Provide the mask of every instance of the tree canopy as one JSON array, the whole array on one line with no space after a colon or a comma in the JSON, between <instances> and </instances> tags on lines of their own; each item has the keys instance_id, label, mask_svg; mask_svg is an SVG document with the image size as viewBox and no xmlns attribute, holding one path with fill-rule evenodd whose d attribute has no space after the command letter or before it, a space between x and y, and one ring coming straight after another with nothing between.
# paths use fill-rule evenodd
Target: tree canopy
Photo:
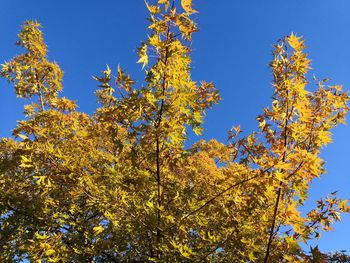
<instances>
[{"instance_id":1,"label":"tree canopy","mask_svg":"<svg viewBox=\"0 0 350 263\"><path fill-rule=\"evenodd\" d=\"M196 13L190 0L155 0L146 3L149 13L149 34L138 50L139 58L144 74L144 81L137 82L119 66L113 71L108 65L100 76L94 77L98 84L96 92L99 106L91 116L78 110L75 102L61 96L63 72L57 64L49 60L40 25L37 21L26 21L22 26L17 44L25 51L2 65L1 75L13 85L16 95L26 101L24 119L18 122L11 138L0 138L0 262L22 262L26 259L35 262L289 262L316 262L301 247L300 243L320 237L322 231L331 230L332 223L339 221L341 212L350 212L347 200L341 200L335 192L316 202L313 209L302 215L300 210L307 199L311 182L325 173L324 162L320 156L321 149L331 142L331 129L345 121L349 98L340 85L330 85L327 80L309 79L310 61L307 56L303 38L293 33L280 39L275 45L270 66L273 78L272 102L257 118L259 125L256 132L245 135L238 126L229 131L227 143L201 140L187 147L191 131L198 135L202 133L204 113L221 99L213 83L193 81L191 77L191 49L192 35L199 30L191 17Z\"/></svg>"}]
</instances>

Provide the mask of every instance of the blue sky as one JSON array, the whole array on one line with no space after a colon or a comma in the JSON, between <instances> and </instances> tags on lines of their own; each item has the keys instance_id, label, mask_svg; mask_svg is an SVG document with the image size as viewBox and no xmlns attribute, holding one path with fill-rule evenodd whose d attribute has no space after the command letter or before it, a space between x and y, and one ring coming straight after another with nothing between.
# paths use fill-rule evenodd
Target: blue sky
<instances>
[{"instance_id":1,"label":"blue sky","mask_svg":"<svg viewBox=\"0 0 350 263\"><path fill-rule=\"evenodd\" d=\"M280 38L292 32L305 37L315 76L320 78L331 77L333 84L343 84L347 91L350 86L350 28L350 0L264 0L194 0L195 8L201 12L194 17L201 30L194 38L193 49L193 78L197 80L213 81L219 90L223 100L208 113L205 122L205 139L216 138L224 142L231 126L240 124L243 130L248 133L254 130L258 124L255 118L271 101L272 88L270 84L272 79L268 65L271 58L272 44ZM8 60L21 51L14 46L20 26L26 19L35 19L43 24L46 41L49 47L50 58L57 61L65 72L63 95L77 101L81 111L92 113L96 106L94 92L96 85L91 76L96 75L108 65L114 70L119 64L133 76L141 80L142 74L140 65L136 65L137 55L136 50L142 40L146 38L147 12L143 0L103 0L62 0L58 1L36 0L27 1L21 0L1 1L0 16L0 61ZM310 197L310 201L338 189L340 197L350 198L350 178L349 173L350 151L350 126L341 126L334 131L334 143L324 149L322 155L326 161L327 174L321 179L314 182ZM22 116L23 109L22 102L15 98L13 90L1 79L0 106L1 119L0 136L8 136ZM334 232L325 233L317 243L322 250L330 251L344 249L350 251L350 215L343 216L343 223L335 225Z\"/></svg>"}]
</instances>

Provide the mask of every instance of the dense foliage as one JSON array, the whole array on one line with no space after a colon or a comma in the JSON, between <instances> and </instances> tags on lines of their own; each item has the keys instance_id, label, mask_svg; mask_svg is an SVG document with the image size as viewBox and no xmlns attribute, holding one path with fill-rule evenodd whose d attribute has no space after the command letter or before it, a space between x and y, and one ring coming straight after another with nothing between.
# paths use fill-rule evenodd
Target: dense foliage
<instances>
[{"instance_id":1,"label":"dense foliage","mask_svg":"<svg viewBox=\"0 0 350 263\"><path fill-rule=\"evenodd\" d=\"M303 217L299 210L306 200L311 182L325 173L323 160L319 156L322 147L331 142L331 129L344 121L348 108L348 96L340 86L330 86L324 81L306 79L311 64L304 50L304 41L294 34L283 38L275 45L270 66L273 74L273 102L257 117L259 124L258 131L246 136L242 134L239 125L230 131L227 145L214 140L198 142L187 148L185 144L191 131L201 135L204 113L221 99L212 83L192 81L190 73L192 34L199 30L189 16L196 13L190 0L175 1L159 0L146 4L150 14L149 35L139 49L139 61L144 69L145 79L139 86L119 65L115 73L107 66L102 75L95 78L99 85L96 93L100 106L91 116L77 110L74 102L60 96L63 72L56 63L49 61L39 22L31 21L24 22L17 44L24 49L24 53L3 64L0 75L13 84L17 96L26 100L24 120L19 121L12 138L2 138L0 144L0 262L19 262L26 259L36 262L305 262L315 262L310 256L303 252L299 244L318 237L322 231L330 230L332 222L339 221L341 212L350 212L345 200L341 200L333 193L316 203L314 208ZM311 85L316 85L313 92L306 88Z\"/></svg>"}]
</instances>

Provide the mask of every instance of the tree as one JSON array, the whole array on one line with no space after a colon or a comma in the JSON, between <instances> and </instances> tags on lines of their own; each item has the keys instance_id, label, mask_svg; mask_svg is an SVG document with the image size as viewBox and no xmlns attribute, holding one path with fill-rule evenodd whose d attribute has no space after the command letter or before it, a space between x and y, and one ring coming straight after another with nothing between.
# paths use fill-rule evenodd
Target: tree
<instances>
[{"instance_id":1,"label":"tree","mask_svg":"<svg viewBox=\"0 0 350 263\"><path fill-rule=\"evenodd\" d=\"M304 218L300 213L300 208L306 200L311 181L324 173L323 161L319 156L321 148L331 142L331 129L344 121L348 108L348 96L340 86L330 86L323 80L308 81L307 77L310 61L304 52L304 41L294 34L283 38L275 45L271 65L274 89L272 106L258 116L259 131L243 137L239 125L229 132L229 143L225 144L214 140L197 142L187 149L185 145L191 129L195 134L201 134L203 118L206 110L219 101L218 92L212 83L192 81L190 73L192 34L199 30L190 17L195 12L191 0L174 1L159 0L146 4L150 14L149 36L139 48L139 60L146 76L141 87L119 66L114 74L108 66L100 76L95 78L99 85L96 93L100 106L92 116L77 111L75 103L59 96L63 73L57 64L48 60L47 53L39 23L32 21L25 22L19 35L18 45L25 49L25 53L2 65L1 75L14 85L17 96L31 102L25 108L25 119L19 122L13 133L14 138L2 138L0 144L0 260L7 262L20 262L24 259L42 262L303 262L311 259L300 247L298 243L319 237L322 230L330 230L332 222L340 220L340 212L349 212L349 206L334 193L322 200ZM315 82L318 88L313 93L305 88Z\"/></svg>"}]
</instances>

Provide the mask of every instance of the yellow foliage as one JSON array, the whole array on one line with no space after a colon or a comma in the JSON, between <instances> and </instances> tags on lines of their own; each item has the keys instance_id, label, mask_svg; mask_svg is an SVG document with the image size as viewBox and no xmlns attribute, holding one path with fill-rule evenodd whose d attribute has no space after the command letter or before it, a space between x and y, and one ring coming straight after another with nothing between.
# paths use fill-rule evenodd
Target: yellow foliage
<instances>
[{"instance_id":1,"label":"yellow foliage","mask_svg":"<svg viewBox=\"0 0 350 263\"><path fill-rule=\"evenodd\" d=\"M94 77L98 84L96 94L100 106L90 115L78 111L74 102L60 96L63 72L56 63L49 61L40 24L34 21L25 22L19 35L19 44L25 51L2 65L0 75L13 84L16 94L27 101L24 120L19 121L13 132L14 138L1 138L0 143L0 262L11 262L16 258L37 262L148 262L263 262L268 259L272 262L302 262L306 257L298 243L320 237L320 230L330 230L332 223L340 220L340 212L350 212L349 205L334 194L318 203L305 217L301 217L298 207L306 201L311 181L325 172L324 162L319 155L322 147L331 142L331 129L345 121L349 98L339 85L329 86L322 80L315 91L309 91L307 74L311 64L305 52L304 40L293 33L275 44L271 66L273 77L273 96L272 107L267 108L257 117L258 127L256 132L244 134L239 125L231 129L228 142L222 143L214 139L189 145L190 131L198 135L203 132L203 121L207 110L221 99L213 83L193 81L191 75L191 39L197 27L190 17L195 11L190 0L175 1L159 0L145 3L150 14L149 36L138 50L139 60L145 74L145 82L137 82L118 66L115 72L108 64L99 77Z\"/></svg>"}]
</instances>

